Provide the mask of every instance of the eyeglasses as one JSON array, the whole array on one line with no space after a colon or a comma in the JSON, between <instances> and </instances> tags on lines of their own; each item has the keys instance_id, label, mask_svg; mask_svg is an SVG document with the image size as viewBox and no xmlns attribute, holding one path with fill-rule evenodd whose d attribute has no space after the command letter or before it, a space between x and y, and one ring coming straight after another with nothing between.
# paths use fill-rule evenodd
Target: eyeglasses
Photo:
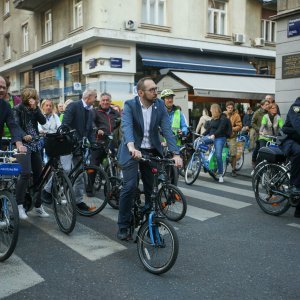
<instances>
[{"instance_id":1,"label":"eyeglasses","mask_svg":"<svg viewBox=\"0 0 300 300\"><path fill-rule=\"evenodd\" d=\"M148 90L143 90L145 91L153 93L156 93L158 89L157 86L156 88L152 88Z\"/></svg>"}]
</instances>

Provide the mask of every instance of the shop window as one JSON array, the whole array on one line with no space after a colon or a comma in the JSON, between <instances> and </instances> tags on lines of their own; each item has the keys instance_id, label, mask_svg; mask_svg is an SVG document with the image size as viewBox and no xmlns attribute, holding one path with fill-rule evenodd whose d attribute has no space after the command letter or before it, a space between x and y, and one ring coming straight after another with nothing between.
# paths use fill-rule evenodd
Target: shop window
<instances>
[{"instance_id":1,"label":"shop window","mask_svg":"<svg viewBox=\"0 0 300 300\"><path fill-rule=\"evenodd\" d=\"M51 69L44 71L40 72L40 80L39 87L40 85L40 90L44 90L49 89L59 88L59 81L57 78L55 69Z\"/></svg>"},{"instance_id":2,"label":"shop window","mask_svg":"<svg viewBox=\"0 0 300 300\"><path fill-rule=\"evenodd\" d=\"M44 42L46 43L52 41L52 14L51 10L48 10L44 15Z\"/></svg>"},{"instance_id":3,"label":"shop window","mask_svg":"<svg viewBox=\"0 0 300 300\"><path fill-rule=\"evenodd\" d=\"M261 22L261 37L267 42L275 43L276 41L276 22L270 20L264 19L262 19Z\"/></svg>"},{"instance_id":4,"label":"shop window","mask_svg":"<svg viewBox=\"0 0 300 300\"><path fill-rule=\"evenodd\" d=\"M82 7L82 1L78 0L74 0L73 3L73 23L74 29L75 29L79 28L83 26L83 22Z\"/></svg>"},{"instance_id":5,"label":"shop window","mask_svg":"<svg viewBox=\"0 0 300 300\"><path fill-rule=\"evenodd\" d=\"M28 71L20 73L20 90L24 89L22 88L34 87L34 80L33 71Z\"/></svg>"},{"instance_id":6,"label":"shop window","mask_svg":"<svg viewBox=\"0 0 300 300\"><path fill-rule=\"evenodd\" d=\"M11 57L11 50L10 39L10 35L9 33L4 36L4 60L9 60Z\"/></svg>"},{"instance_id":7,"label":"shop window","mask_svg":"<svg viewBox=\"0 0 300 300\"><path fill-rule=\"evenodd\" d=\"M166 25L166 0L142 0L142 22L144 23L157 25L164 26Z\"/></svg>"},{"instance_id":8,"label":"shop window","mask_svg":"<svg viewBox=\"0 0 300 300\"><path fill-rule=\"evenodd\" d=\"M208 2L208 33L224 35L226 35L226 1L222 1L210 0Z\"/></svg>"},{"instance_id":9,"label":"shop window","mask_svg":"<svg viewBox=\"0 0 300 300\"><path fill-rule=\"evenodd\" d=\"M76 62L76 63L65 65L64 69L65 79L65 85L64 83L65 89L65 93L64 93L66 98L79 99L84 89L85 83L85 78L82 74L82 66L81 62Z\"/></svg>"},{"instance_id":10,"label":"shop window","mask_svg":"<svg viewBox=\"0 0 300 300\"><path fill-rule=\"evenodd\" d=\"M27 23L23 25L22 26L22 32L23 48L23 52L28 52L29 50L29 36L28 27L28 23Z\"/></svg>"}]
</instances>

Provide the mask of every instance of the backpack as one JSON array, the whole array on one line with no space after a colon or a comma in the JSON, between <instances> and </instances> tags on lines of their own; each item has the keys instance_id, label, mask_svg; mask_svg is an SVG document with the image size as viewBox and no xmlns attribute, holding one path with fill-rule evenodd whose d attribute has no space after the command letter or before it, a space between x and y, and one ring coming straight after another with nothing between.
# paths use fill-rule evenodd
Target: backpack
<instances>
[{"instance_id":1,"label":"backpack","mask_svg":"<svg viewBox=\"0 0 300 300\"><path fill-rule=\"evenodd\" d=\"M226 123L225 132L226 138L230 138L232 134L232 125L230 119L226 117Z\"/></svg>"}]
</instances>

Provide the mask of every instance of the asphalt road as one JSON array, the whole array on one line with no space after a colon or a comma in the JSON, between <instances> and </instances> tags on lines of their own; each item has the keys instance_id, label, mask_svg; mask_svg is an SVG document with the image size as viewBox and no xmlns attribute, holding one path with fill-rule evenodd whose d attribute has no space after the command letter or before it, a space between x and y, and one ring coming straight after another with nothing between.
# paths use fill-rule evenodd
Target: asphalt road
<instances>
[{"instance_id":1,"label":"asphalt road","mask_svg":"<svg viewBox=\"0 0 300 300\"><path fill-rule=\"evenodd\" d=\"M180 250L176 264L169 272L157 277L145 271L138 258L136 244L116 240L116 225L117 211L107 207L97 216L90 218L79 217L74 231L69 237L59 232L54 217L46 220L31 216L30 222L22 221L19 240L15 253L10 259L0 265L0 298L15 299L300 299L299 285L300 281L300 220L293 217L294 207L280 217L269 216L262 212L256 204L251 187L250 178L239 176L235 179L227 175L224 184L217 183L204 174L191 186L187 186L181 180L179 184L188 200L187 216L181 221L173 224L179 236Z\"/></svg>"}]
</instances>

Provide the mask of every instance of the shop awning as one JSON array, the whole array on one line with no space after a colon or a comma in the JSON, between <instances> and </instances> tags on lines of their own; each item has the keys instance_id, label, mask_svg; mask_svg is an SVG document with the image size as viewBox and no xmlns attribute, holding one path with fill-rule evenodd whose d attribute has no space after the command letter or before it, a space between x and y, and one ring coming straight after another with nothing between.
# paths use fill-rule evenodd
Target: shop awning
<instances>
[{"instance_id":1,"label":"shop awning","mask_svg":"<svg viewBox=\"0 0 300 300\"><path fill-rule=\"evenodd\" d=\"M246 58L220 55L206 53L199 50L199 54L189 53L184 53L172 51L162 50L139 49L138 52L141 57L142 62L144 66L149 66L174 69L193 70L205 72L217 73L238 74L251 74L256 75L256 69L248 62Z\"/></svg>"},{"instance_id":2,"label":"shop awning","mask_svg":"<svg viewBox=\"0 0 300 300\"><path fill-rule=\"evenodd\" d=\"M249 99L255 99L260 100L264 98L266 94L275 94L275 78L270 78L247 76L238 76L214 74L183 72L177 72L175 71L170 73L193 88L195 95L210 97L232 98Z\"/></svg>"}]
</instances>

